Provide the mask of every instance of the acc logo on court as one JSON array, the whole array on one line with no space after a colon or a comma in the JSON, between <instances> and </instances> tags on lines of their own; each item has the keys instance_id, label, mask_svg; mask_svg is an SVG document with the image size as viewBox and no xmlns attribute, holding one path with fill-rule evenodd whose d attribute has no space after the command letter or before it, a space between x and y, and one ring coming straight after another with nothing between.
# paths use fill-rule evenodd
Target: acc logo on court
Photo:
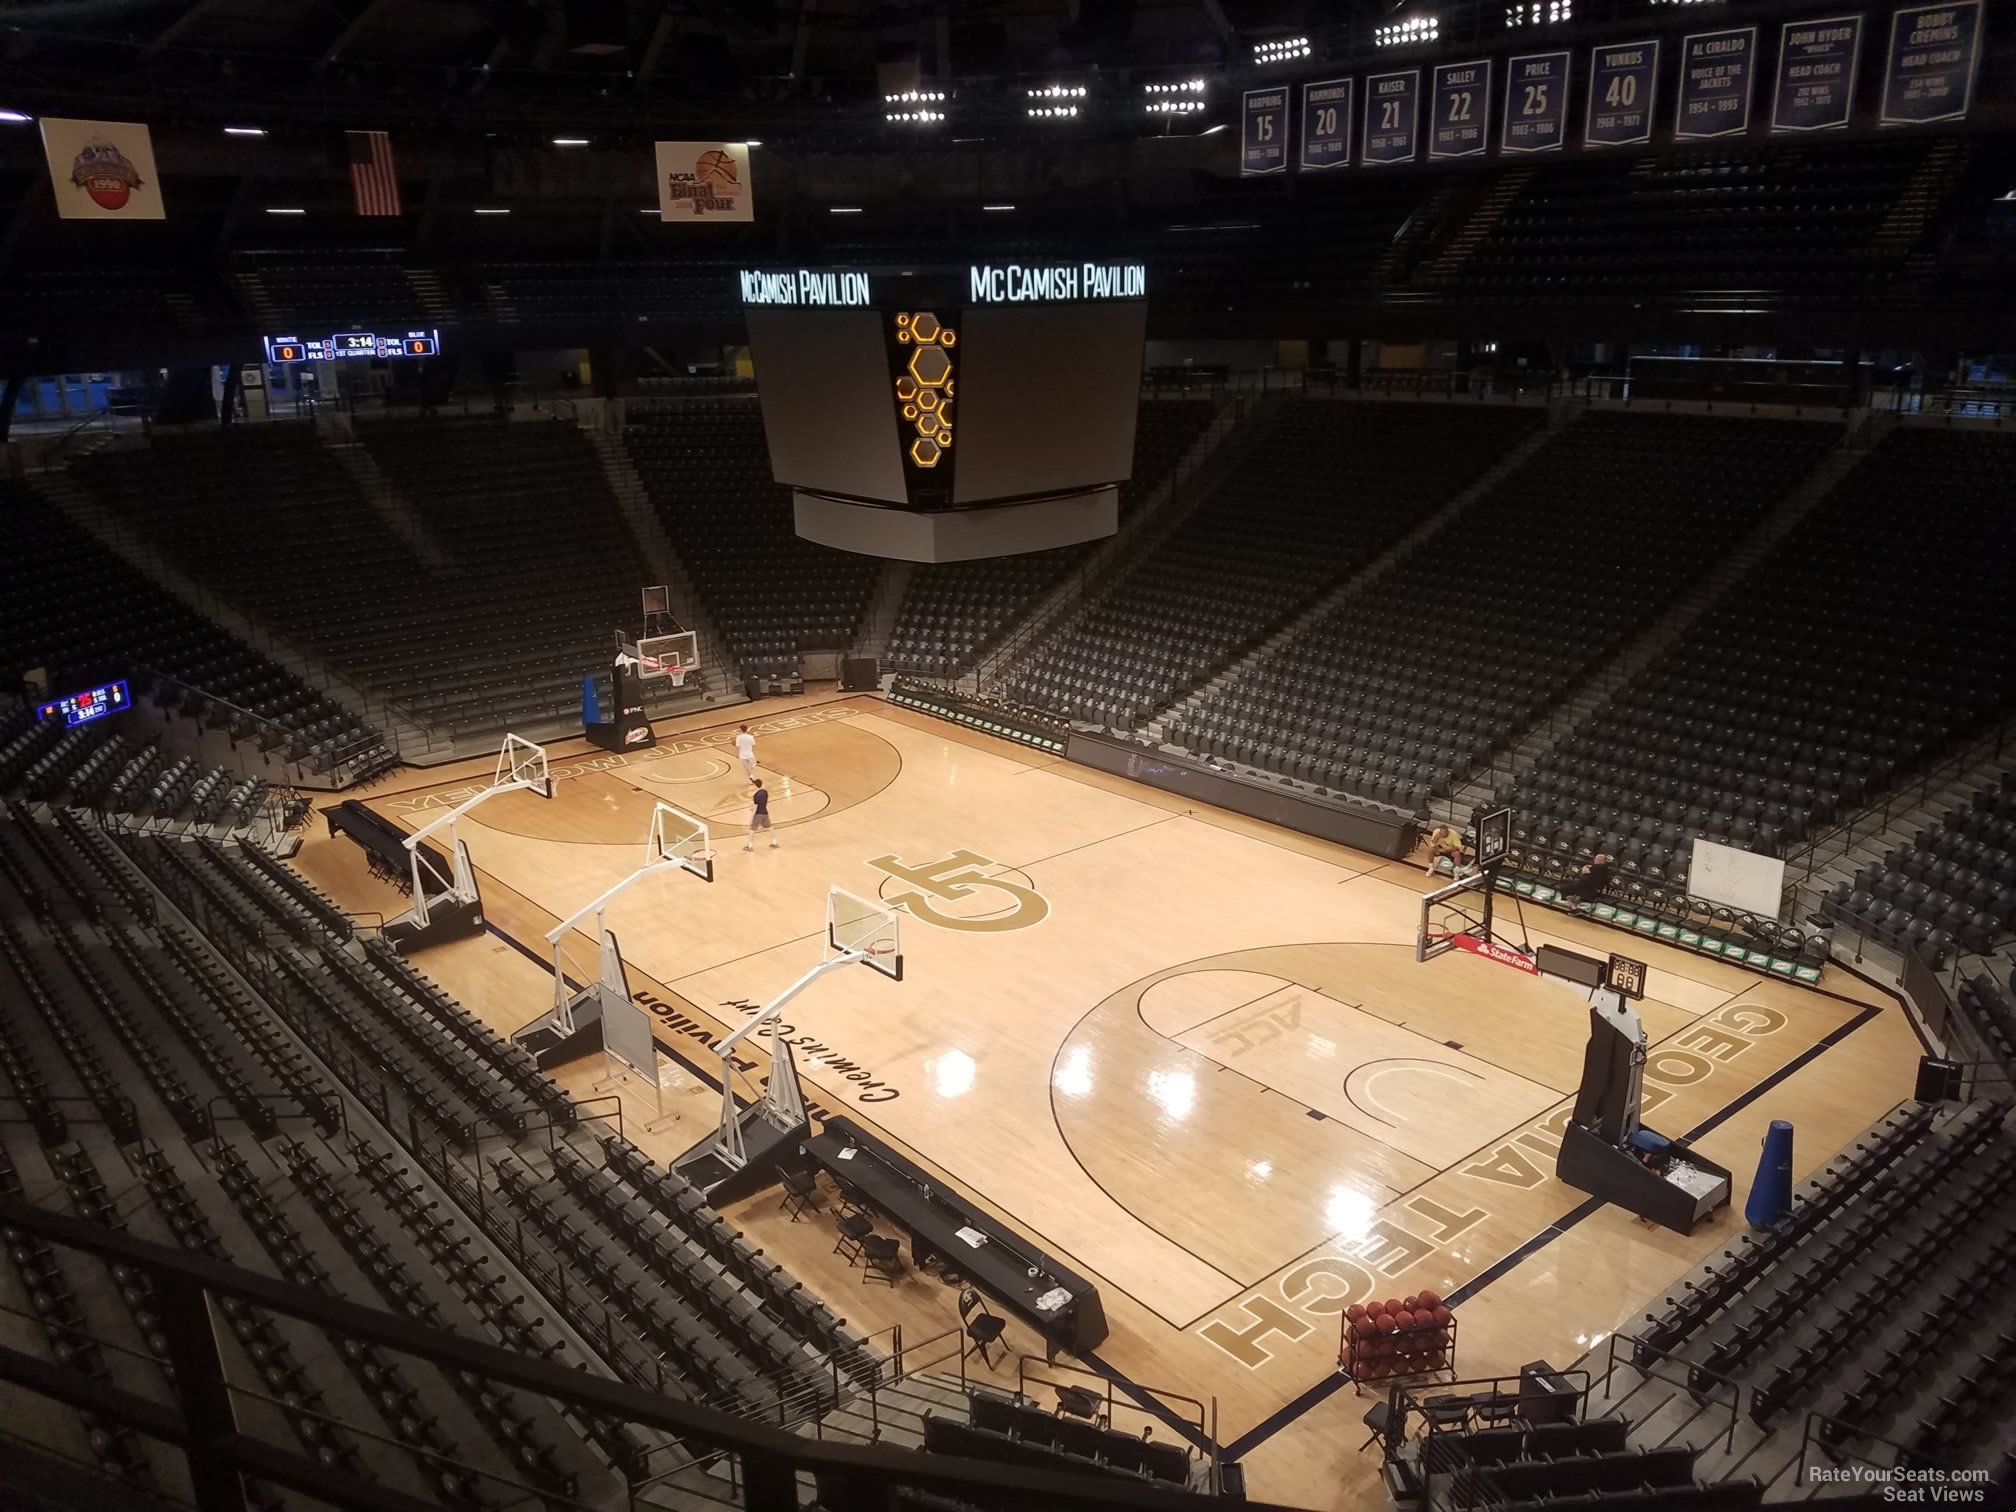
<instances>
[{"instance_id":1,"label":"acc logo on court","mask_svg":"<svg viewBox=\"0 0 2016 1512\"><path fill-rule=\"evenodd\" d=\"M999 932L1029 927L1042 921L1050 911L1047 899L1033 888L986 874L985 868L999 865L989 857L960 848L941 860L910 866L892 854L871 859L867 864L910 886L911 890L885 895L883 901L938 927L973 932ZM941 911L931 900L953 904L975 896L982 889L992 889L1013 904L1007 912L968 917Z\"/></svg>"}]
</instances>

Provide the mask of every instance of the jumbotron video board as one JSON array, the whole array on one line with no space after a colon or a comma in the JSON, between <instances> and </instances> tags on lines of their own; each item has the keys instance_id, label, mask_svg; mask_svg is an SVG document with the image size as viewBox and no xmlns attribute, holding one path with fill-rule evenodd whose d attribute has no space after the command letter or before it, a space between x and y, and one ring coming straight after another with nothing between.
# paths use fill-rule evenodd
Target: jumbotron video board
<instances>
[{"instance_id":1,"label":"jumbotron video board","mask_svg":"<svg viewBox=\"0 0 2016 1512\"><path fill-rule=\"evenodd\" d=\"M800 269L742 272L739 282L775 480L831 498L927 510L980 508L1083 492L1122 483L1131 476L1147 308L1147 270L1134 263L976 264L903 273Z\"/></svg>"}]
</instances>

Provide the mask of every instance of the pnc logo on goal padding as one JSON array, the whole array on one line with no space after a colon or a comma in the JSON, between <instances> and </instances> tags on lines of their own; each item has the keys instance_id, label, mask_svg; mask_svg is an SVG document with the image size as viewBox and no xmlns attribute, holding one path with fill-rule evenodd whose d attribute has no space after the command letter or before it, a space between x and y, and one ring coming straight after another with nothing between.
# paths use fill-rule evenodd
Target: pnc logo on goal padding
<instances>
[{"instance_id":1,"label":"pnc logo on goal padding","mask_svg":"<svg viewBox=\"0 0 2016 1512\"><path fill-rule=\"evenodd\" d=\"M872 859L866 864L909 886L910 890L885 894L882 900L938 927L971 932L999 932L1029 927L1044 920L1050 910L1048 900L1033 888L988 873L984 869L1000 865L991 858L960 848L942 859L912 866L891 854ZM975 896L982 889L993 889L1012 903L1008 911L969 916L945 912L933 903L958 903Z\"/></svg>"}]
</instances>

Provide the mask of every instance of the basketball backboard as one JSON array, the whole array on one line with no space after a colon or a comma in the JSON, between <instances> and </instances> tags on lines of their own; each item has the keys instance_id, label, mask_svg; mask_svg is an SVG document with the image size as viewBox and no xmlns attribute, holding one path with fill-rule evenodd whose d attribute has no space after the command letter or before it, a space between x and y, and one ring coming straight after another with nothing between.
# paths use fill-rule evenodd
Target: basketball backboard
<instances>
[{"instance_id":1,"label":"basketball backboard","mask_svg":"<svg viewBox=\"0 0 2016 1512\"><path fill-rule=\"evenodd\" d=\"M635 660L637 676L642 680L667 679L682 683L698 662L697 635L689 630L676 633L644 637L623 647L623 654Z\"/></svg>"},{"instance_id":2,"label":"basketball backboard","mask_svg":"<svg viewBox=\"0 0 2016 1512\"><path fill-rule=\"evenodd\" d=\"M846 954L859 954L863 963L900 982L904 974L900 927L901 911L858 896L836 885L829 888L827 904L827 931L825 959L831 960Z\"/></svg>"},{"instance_id":3,"label":"basketball backboard","mask_svg":"<svg viewBox=\"0 0 2016 1512\"><path fill-rule=\"evenodd\" d=\"M550 799L553 795L547 752L542 746L514 734L507 733L499 753L493 777L493 789L513 784L523 784L540 797Z\"/></svg>"},{"instance_id":4,"label":"basketball backboard","mask_svg":"<svg viewBox=\"0 0 2016 1512\"><path fill-rule=\"evenodd\" d=\"M704 881L712 883L714 853L708 826L704 820L664 802L655 805L646 853L646 863L673 860Z\"/></svg>"}]
</instances>

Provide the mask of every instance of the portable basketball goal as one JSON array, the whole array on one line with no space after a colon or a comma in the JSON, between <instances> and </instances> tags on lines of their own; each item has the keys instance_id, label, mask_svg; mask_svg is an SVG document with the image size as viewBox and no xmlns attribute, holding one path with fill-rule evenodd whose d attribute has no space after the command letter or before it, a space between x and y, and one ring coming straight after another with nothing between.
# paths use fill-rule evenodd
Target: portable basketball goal
<instances>
[{"instance_id":1,"label":"portable basketball goal","mask_svg":"<svg viewBox=\"0 0 2016 1512\"><path fill-rule=\"evenodd\" d=\"M722 1111L718 1132L675 1163L708 1192L748 1170L751 1163L748 1135L754 1125L764 1129L763 1148L774 1148L803 1136L808 1127L802 1090L789 1040L772 1036L770 1073L761 1096L746 1109L738 1104L733 1087L735 1052L741 1044L776 1023L783 1009L818 980L844 967L865 966L899 982L904 978L899 911L834 886L828 889L822 960L716 1046L721 1062Z\"/></svg>"},{"instance_id":2,"label":"portable basketball goal","mask_svg":"<svg viewBox=\"0 0 2016 1512\"><path fill-rule=\"evenodd\" d=\"M554 1009L515 1035L514 1039L565 1045L580 1030L599 1022L608 1075L596 1084L598 1091L628 1075L643 1079L650 1085L660 1119L664 1113L655 1042L648 1016L631 995L618 938L607 922L608 907L631 887L651 876L674 870L687 872L706 882L713 882L713 849L706 821L661 801L654 808L640 866L547 932L545 938L552 952ZM597 954L594 972L577 978L570 973L567 939L592 914Z\"/></svg>"},{"instance_id":3,"label":"portable basketball goal","mask_svg":"<svg viewBox=\"0 0 2016 1512\"><path fill-rule=\"evenodd\" d=\"M409 925L416 935L442 922L436 915L444 911L472 918L480 925L480 895L468 851L456 828L461 819L480 805L508 793L527 790L547 800L554 796L546 749L531 741L506 733L490 784L403 839L410 868L412 906L387 926ZM442 875L425 841L446 829L448 875Z\"/></svg>"}]
</instances>

